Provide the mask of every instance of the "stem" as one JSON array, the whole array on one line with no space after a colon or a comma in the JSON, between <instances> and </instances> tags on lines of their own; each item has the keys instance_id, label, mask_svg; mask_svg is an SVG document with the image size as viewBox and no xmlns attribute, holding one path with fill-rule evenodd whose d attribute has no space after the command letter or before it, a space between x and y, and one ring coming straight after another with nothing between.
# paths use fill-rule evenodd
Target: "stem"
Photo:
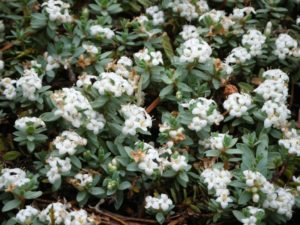
<instances>
[{"instance_id":1,"label":"stem","mask_svg":"<svg viewBox=\"0 0 300 225\"><path fill-rule=\"evenodd\" d=\"M160 102L160 97L158 97L146 108L146 112L149 113L151 112L157 107Z\"/></svg>"}]
</instances>

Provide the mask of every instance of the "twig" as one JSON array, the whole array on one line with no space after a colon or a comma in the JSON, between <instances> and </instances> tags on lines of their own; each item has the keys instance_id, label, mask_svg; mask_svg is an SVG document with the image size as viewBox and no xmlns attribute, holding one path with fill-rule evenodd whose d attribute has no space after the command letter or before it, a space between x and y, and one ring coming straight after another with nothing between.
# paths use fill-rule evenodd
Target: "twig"
<instances>
[{"instance_id":1,"label":"twig","mask_svg":"<svg viewBox=\"0 0 300 225\"><path fill-rule=\"evenodd\" d=\"M8 42L4 45L5 46L1 48L0 51L1 52L3 52L13 47L13 44L9 42Z\"/></svg>"},{"instance_id":2,"label":"twig","mask_svg":"<svg viewBox=\"0 0 300 225\"><path fill-rule=\"evenodd\" d=\"M157 106L160 102L160 97L158 97L146 108L146 112L149 113L153 111Z\"/></svg>"}]
</instances>

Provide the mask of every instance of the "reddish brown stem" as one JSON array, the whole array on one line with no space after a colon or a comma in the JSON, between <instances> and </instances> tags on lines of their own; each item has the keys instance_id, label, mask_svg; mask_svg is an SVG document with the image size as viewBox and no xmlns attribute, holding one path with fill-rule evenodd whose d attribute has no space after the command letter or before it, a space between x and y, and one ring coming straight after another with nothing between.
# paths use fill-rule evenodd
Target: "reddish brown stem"
<instances>
[{"instance_id":1,"label":"reddish brown stem","mask_svg":"<svg viewBox=\"0 0 300 225\"><path fill-rule=\"evenodd\" d=\"M160 102L160 97L158 97L146 108L146 112L149 113L153 111L157 106Z\"/></svg>"}]
</instances>

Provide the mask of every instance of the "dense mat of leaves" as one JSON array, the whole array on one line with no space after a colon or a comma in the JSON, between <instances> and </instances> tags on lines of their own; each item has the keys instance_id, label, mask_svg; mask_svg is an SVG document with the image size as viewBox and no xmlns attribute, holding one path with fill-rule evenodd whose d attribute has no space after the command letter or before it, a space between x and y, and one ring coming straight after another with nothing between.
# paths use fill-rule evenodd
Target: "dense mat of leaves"
<instances>
[{"instance_id":1,"label":"dense mat of leaves","mask_svg":"<svg viewBox=\"0 0 300 225\"><path fill-rule=\"evenodd\" d=\"M300 75L300 18L296 18L300 8L299 0L207 0L88 0L84 1L66 0L1 0L0 5L0 170L0 219L3 225L22 224L80 225L107 224L151 224L159 223L180 224L241 223L249 225L258 224L284 224L295 215L294 211L300 206L300 137L297 128L297 86Z\"/></svg>"}]
</instances>

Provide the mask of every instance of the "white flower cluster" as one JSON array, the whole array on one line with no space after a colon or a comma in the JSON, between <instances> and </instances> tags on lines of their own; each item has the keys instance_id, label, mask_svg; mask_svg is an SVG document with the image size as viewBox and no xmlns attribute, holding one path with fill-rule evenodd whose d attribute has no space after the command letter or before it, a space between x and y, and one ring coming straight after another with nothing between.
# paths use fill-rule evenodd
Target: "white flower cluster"
<instances>
[{"instance_id":1,"label":"white flower cluster","mask_svg":"<svg viewBox=\"0 0 300 225\"><path fill-rule=\"evenodd\" d=\"M82 46L86 51L87 52L90 54L98 54L99 50L98 49L95 45L91 44L84 43Z\"/></svg>"},{"instance_id":2,"label":"white flower cluster","mask_svg":"<svg viewBox=\"0 0 300 225\"><path fill-rule=\"evenodd\" d=\"M295 203L295 198L289 191L289 190L282 188L278 188L272 193L267 195L265 200L263 204L263 207L266 208L276 211L279 215L283 215L287 217L289 219L292 217L293 211L292 209Z\"/></svg>"},{"instance_id":3,"label":"white flower cluster","mask_svg":"<svg viewBox=\"0 0 300 225\"><path fill-rule=\"evenodd\" d=\"M44 55L44 57L47 63L46 66L45 70L48 71L52 71L52 70L60 67L60 59L50 55L48 55L48 52L45 52Z\"/></svg>"},{"instance_id":4,"label":"white flower cluster","mask_svg":"<svg viewBox=\"0 0 300 225\"><path fill-rule=\"evenodd\" d=\"M164 23L165 21L164 16L164 12L159 10L159 7L157 6L152 6L146 9L146 13L152 17L152 21L153 25L160 25Z\"/></svg>"},{"instance_id":5,"label":"white flower cluster","mask_svg":"<svg viewBox=\"0 0 300 225\"><path fill-rule=\"evenodd\" d=\"M148 128L152 128L152 121L151 116L147 113L145 109L136 105L132 104L128 104L126 105L122 105L120 112L125 119L125 122L122 131L124 135L136 135L139 129L145 132L147 132Z\"/></svg>"},{"instance_id":6,"label":"white flower cluster","mask_svg":"<svg viewBox=\"0 0 300 225\"><path fill-rule=\"evenodd\" d=\"M199 34L196 27L192 25L185 25L184 24L183 29L180 33L180 35L185 41L191 39L195 39L199 38Z\"/></svg>"},{"instance_id":7,"label":"white flower cluster","mask_svg":"<svg viewBox=\"0 0 300 225\"><path fill-rule=\"evenodd\" d=\"M53 143L55 147L58 151L60 155L66 155L64 154L74 155L76 152L76 147L80 146L84 146L87 144L87 140L84 138L83 138L75 132L73 131L63 131L61 135L57 136L54 140Z\"/></svg>"},{"instance_id":8,"label":"white flower cluster","mask_svg":"<svg viewBox=\"0 0 300 225\"><path fill-rule=\"evenodd\" d=\"M279 59L285 59L288 55L292 55L296 57L300 57L299 52L297 49L298 45L297 41L287 34L280 34L276 40L275 43L276 47L274 51L274 54L278 56Z\"/></svg>"},{"instance_id":9,"label":"white flower cluster","mask_svg":"<svg viewBox=\"0 0 300 225\"><path fill-rule=\"evenodd\" d=\"M31 179L27 178L26 173L25 171L19 168L15 168L11 169L7 168L5 168L1 170L0 183L0 190L5 188L10 189L12 188L13 189L16 187L20 187L30 182L30 180Z\"/></svg>"},{"instance_id":10,"label":"white flower cluster","mask_svg":"<svg viewBox=\"0 0 300 225\"><path fill-rule=\"evenodd\" d=\"M297 131L296 129L292 129L284 132L284 138L279 140L278 143L282 146L288 150L289 154L294 154L298 156L300 156L300 136Z\"/></svg>"},{"instance_id":11,"label":"white flower cluster","mask_svg":"<svg viewBox=\"0 0 300 225\"><path fill-rule=\"evenodd\" d=\"M159 211L166 212L170 211L173 207L173 203L171 199L165 194L161 194L156 197L148 196L145 199L146 203L145 208L147 210L156 212Z\"/></svg>"},{"instance_id":12,"label":"white flower cluster","mask_svg":"<svg viewBox=\"0 0 300 225\"><path fill-rule=\"evenodd\" d=\"M207 185L208 190L214 189L215 191L215 196L217 197L216 201L220 204L222 208L226 208L230 202L233 202L233 200L230 196L230 194L229 190L227 186L231 181L232 175L230 171L217 169L215 168L213 169L209 168L204 170L201 174L201 176L204 180L204 181Z\"/></svg>"},{"instance_id":13,"label":"white flower cluster","mask_svg":"<svg viewBox=\"0 0 300 225\"><path fill-rule=\"evenodd\" d=\"M225 11L221 10L217 10L213 9L214 10L211 10L207 12L201 16L200 15L199 21L203 20L204 18L209 17L214 23L218 23L222 21L225 17L226 16Z\"/></svg>"},{"instance_id":14,"label":"white flower cluster","mask_svg":"<svg viewBox=\"0 0 300 225\"><path fill-rule=\"evenodd\" d=\"M252 193L252 199L255 203L259 202L260 198L259 192L261 192L266 194L270 194L274 192L274 185L267 181L267 180L261 173L252 171L250 170L246 170L242 172L245 178L245 182L248 188L247 190Z\"/></svg>"},{"instance_id":15,"label":"white flower cluster","mask_svg":"<svg viewBox=\"0 0 300 225\"><path fill-rule=\"evenodd\" d=\"M134 58L135 56L138 60L145 61L146 63L150 63L154 66L162 65L163 64L162 53L159 51L152 51L150 52L147 48L145 49L138 51L140 52L134 53Z\"/></svg>"},{"instance_id":16,"label":"white flower cluster","mask_svg":"<svg viewBox=\"0 0 300 225\"><path fill-rule=\"evenodd\" d=\"M289 79L286 73L285 73L279 69L272 69L274 70L269 70L263 73L262 77L263 76L266 80L257 87L254 91L255 92L260 95L266 100L261 110L266 113L267 117L264 122L264 126L267 128L273 126L277 128L281 128L285 126L290 115L290 110L287 108L286 103L288 92L287 83Z\"/></svg>"},{"instance_id":17,"label":"white flower cluster","mask_svg":"<svg viewBox=\"0 0 300 225\"><path fill-rule=\"evenodd\" d=\"M132 65L133 65L133 63L131 59L125 56L122 56L117 62L115 70L115 73L125 78L129 78L130 74L130 70Z\"/></svg>"},{"instance_id":18,"label":"white flower cluster","mask_svg":"<svg viewBox=\"0 0 300 225\"><path fill-rule=\"evenodd\" d=\"M242 47L237 47L233 49L232 49L231 53L227 56L225 60L225 64L230 65L230 66L233 65L243 63L247 62L246 61L251 59L251 55L246 48Z\"/></svg>"},{"instance_id":19,"label":"white flower cluster","mask_svg":"<svg viewBox=\"0 0 300 225\"><path fill-rule=\"evenodd\" d=\"M204 41L197 38L187 39L184 43L183 42L179 49L180 55L180 56L179 60L184 63L191 63L195 61L198 61L199 63L203 63L207 61L210 57L212 53L212 50L210 46Z\"/></svg>"},{"instance_id":20,"label":"white flower cluster","mask_svg":"<svg viewBox=\"0 0 300 225\"><path fill-rule=\"evenodd\" d=\"M86 97L82 95L82 93L78 91L73 88L64 88L55 92L51 97L55 104L57 108L55 114L63 117L67 121L71 122L72 126L78 128L81 126L85 126L87 130L93 131L94 134L98 134L105 124L105 119L103 115L93 110L91 105Z\"/></svg>"},{"instance_id":21,"label":"white flower cluster","mask_svg":"<svg viewBox=\"0 0 300 225\"><path fill-rule=\"evenodd\" d=\"M61 159L57 157L50 156L47 160L47 162L50 166L50 168L46 174L49 181L49 182L53 184L54 183L61 178L61 174L64 173L66 173L70 171L72 166L71 165L70 158L66 157L65 159Z\"/></svg>"},{"instance_id":22,"label":"white flower cluster","mask_svg":"<svg viewBox=\"0 0 300 225\"><path fill-rule=\"evenodd\" d=\"M245 93L232 93L234 94L230 94L226 100L224 101L223 106L228 112L229 110L229 115L235 117L240 117L245 114L250 107L252 102L252 99L250 95Z\"/></svg>"},{"instance_id":23,"label":"white flower cluster","mask_svg":"<svg viewBox=\"0 0 300 225\"><path fill-rule=\"evenodd\" d=\"M16 86L15 88L16 81L12 79L8 78L2 78L0 82L0 92L6 99L11 100L15 98L17 93L16 92Z\"/></svg>"},{"instance_id":24,"label":"white flower cluster","mask_svg":"<svg viewBox=\"0 0 300 225\"><path fill-rule=\"evenodd\" d=\"M64 23L72 22L73 18L72 17L69 13L70 4L64 2L60 0L48 0L48 1L43 3L42 6L43 7L44 7L49 16L50 21L58 21Z\"/></svg>"},{"instance_id":25,"label":"white flower cluster","mask_svg":"<svg viewBox=\"0 0 300 225\"><path fill-rule=\"evenodd\" d=\"M244 34L242 38L242 43L244 47L248 47L250 50L250 54L253 56L261 55L262 53L262 47L266 40L266 38L260 31L253 29L249 30L248 30L247 34Z\"/></svg>"},{"instance_id":26,"label":"white flower cluster","mask_svg":"<svg viewBox=\"0 0 300 225\"><path fill-rule=\"evenodd\" d=\"M79 181L79 185L82 189L83 188L87 186L93 182L93 176L92 176L89 174L79 173L77 174L73 177Z\"/></svg>"},{"instance_id":27,"label":"white flower cluster","mask_svg":"<svg viewBox=\"0 0 300 225\"><path fill-rule=\"evenodd\" d=\"M45 127L47 127L46 126L43 120L39 118L35 117L21 117L15 121L15 125L14 125L16 129L24 131L26 130L28 126L33 126L34 128Z\"/></svg>"},{"instance_id":28,"label":"white flower cluster","mask_svg":"<svg viewBox=\"0 0 300 225\"><path fill-rule=\"evenodd\" d=\"M249 205L246 209L248 213L249 215L250 213L250 216L241 220L241 221L243 224L244 225L256 225L258 221L256 215L257 217L257 214L261 212L264 213L264 210L263 209L250 206Z\"/></svg>"},{"instance_id":29,"label":"white flower cluster","mask_svg":"<svg viewBox=\"0 0 300 225\"><path fill-rule=\"evenodd\" d=\"M293 176L293 183L294 181L297 185L297 191L300 192L300 176L297 177Z\"/></svg>"},{"instance_id":30,"label":"white flower cluster","mask_svg":"<svg viewBox=\"0 0 300 225\"><path fill-rule=\"evenodd\" d=\"M94 83L92 82L97 80L97 77L96 76L85 73L84 73L80 76L79 76L77 81L76 84L77 87L82 87L89 86L93 84Z\"/></svg>"},{"instance_id":31,"label":"white flower cluster","mask_svg":"<svg viewBox=\"0 0 300 225\"><path fill-rule=\"evenodd\" d=\"M38 75L34 69L25 69L24 72L23 76L19 79L18 79L16 83L17 87L21 90L23 96L31 101L33 101L37 100L37 91L42 88L42 81L38 76Z\"/></svg>"},{"instance_id":32,"label":"white flower cluster","mask_svg":"<svg viewBox=\"0 0 300 225\"><path fill-rule=\"evenodd\" d=\"M16 215L16 219L18 223L26 225L28 225L32 224L33 220L37 217L40 211L35 208L31 206L27 205L25 209L21 209Z\"/></svg>"},{"instance_id":33,"label":"white flower cluster","mask_svg":"<svg viewBox=\"0 0 300 225\"><path fill-rule=\"evenodd\" d=\"M245 7L243 8L235 8L234 7L233 12L230 16L232 19L239 20L243 19L244 17L250 15L251 13L256 14L256 12L254 8L252 7Z\"/></svg>"},{"instance_id":34,"label":"white flower cluster","mask_svg":"<svg viewBox=\"0 0 300 225\"><path fill-rule=\"evenodd\" d=\"M108 93L112 94L113 96L118 97L123 96L121 95L125 93L130 96L134 93L134 89L132 85L125 79L121 76L116 73L112 72L104 72L100 74L100 76L99 80L94 83L93 86L99 93L100 95L104 95Z\"/></svg>"},{"instance_id":35,"label":"white flower cluster","mask_svg":"<svg viewBox=\"0 0 300 225\"><path fill-rule=\"evenodd\" d=\"M223 150L224 148L224 144L223 144L225 135L226 136L230 136L229 135L221 133L212 133L212 134L209 138L202 141L201 139L199 142L199 144L203 146L206 149L219 150Z\"/></svg>"},{"instance_id":36,"label":"white flower cluster","mask_svg":"<svg viewBox=\"0 0 300 225\"><path fill-rule=\"evenodd\" d=\"M253 202L259 202L260 198L259 192L266 194L266 198L263 203L263 207L269 209L276 211L279 215L284 215L288 218L291 218L292 214L292 209L295 203L295 197L286 189L281 188L277 188L264 177L261 173L248 170L243 171L246 180L246 184L248 187L248 191L252 192L252 198Z\"/></svg>"},{"instance_id":37,"label":"white flower cluster","mask_svg":"<svg viewBox=\"0 0 300 225\"><path fill-rule=\"evenodd\" d=\"M192 1L186 0L175 0L171 2L170 2L168 6L170 9L171 7L174 13L179 13L179 15L189 21L190 21L197 18L198 17L203 13L209 10L209 7L206 0L201 0L197 1L195 5L190 2Z\"/></svg>"},{"instance_id":38,"label":"white flower cluster","mask_svg":"<svg viewBox=\"0 0 300 225\"><path fill-rule=\"evenodd\" d=\"M188 165L186 157L184 155L180 155L177 153L173 153L172 155L172 151L168 148L164 148L156 149L151 145L146 143L143 143L143 149L138 149L137 153L138 157L134 158L139 168L140 169L144 171L146 175L151 176L155 171L159 171L161 175L165 170L165 169L170 168L174 171L177 172L181 170L186 170L186 171L190 169L190 166Z\"/></svg>"},{"instance_id":39,"label":"white flower cluster","mask_svg":"<svg viewBox=\"0 0 300 225\"><path fill-rule=\"evenodd\" d=\"M216 124L217 126L224 118L217 109L217 105L215 101L211 99L207 99L202 97L199 98L190 100L190 102L182 104L183 107L187 108L191 111L194 116L191 123L190 123L188 127L192 130L199 131L208 125Z\"/></svg>"},{"instance_id":40,"label":"white flower cluster","mask_svg":"<svg viewBox=\"0 0 300 225\"><path fill-rule=\"evenodd\" d=\"M172 139L167 142L167 145L170 149L174 144L175 143L179 142L183 140L184 140L185 136L184 135L184 128L182 127L176 128L172 128L169 124L165 123L159 125L159 131L163 133L168 133L166 134Z\"/></svg>"},{"instance_id":41,"label":"white flower cluster","mask_svg":"<svg viewBox=\"0 0 300 225\"><path fill-rule=\"evenodd\" d=\"M50 224L61 225L59 224L70 225L94 225L95 223L93 217L88 215L86 211L82 209L78 210L70 211L70 205L61 203L59 202L49 204L46 208L41 211L33 207L28 205L25 209L20 210L16 215L16 221L21 224L27 225L32 224L33 220L36 219L40 222ZM53 220L54 217L54 222Z\"/></svg>"},{"instance_id":42,"label":"white flower cluster","mask_svg":"<svg viewBox=\"0 0 300 225\"><path fill-rule=\"evenodd\" d=\"M110 39L114 37L115 35L114 31L113 31L109 28L105 28L100 25L92 25L90 28L90 34L93 36L102 36L106 38L106 39Z\"/></svg>"}]
</instances>

